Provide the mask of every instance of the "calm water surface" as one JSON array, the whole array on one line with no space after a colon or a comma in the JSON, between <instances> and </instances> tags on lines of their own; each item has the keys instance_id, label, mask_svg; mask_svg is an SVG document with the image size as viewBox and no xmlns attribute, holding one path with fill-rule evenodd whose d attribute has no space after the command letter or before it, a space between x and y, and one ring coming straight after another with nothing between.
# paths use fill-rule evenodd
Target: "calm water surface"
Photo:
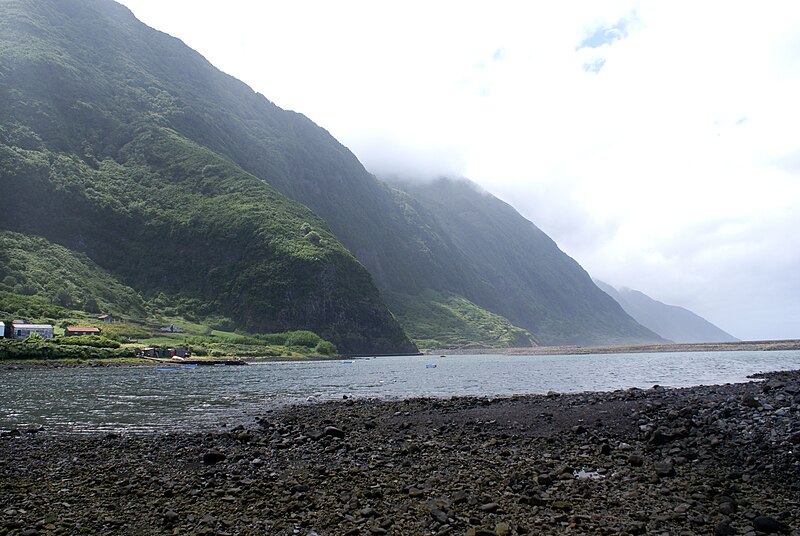
<instances>
[{"instance_id":1,"label":"calm water surface","mask_svg":"<svg viewBox=\"0 0 800 536\"><path fill-rule=\"evenodd\" d=\"M726 352L588 355L572 356L508 356L496 355L435 357L429 356L389 357L366 360L260 364L242 367L221 366L161 372L152 367L0 370L0 429L44 426L47 430L75 433L102 431L148 432L199 428L247 420L279 405L317 400L340 399L342 395L391 399L419 396L442 397L456 395L500 396L526 393L600 391L659 385L676 387L746 381L748 374L777 370L800 369L800 351L777 351L769 352Z\"/></svg>"}]
</instances>

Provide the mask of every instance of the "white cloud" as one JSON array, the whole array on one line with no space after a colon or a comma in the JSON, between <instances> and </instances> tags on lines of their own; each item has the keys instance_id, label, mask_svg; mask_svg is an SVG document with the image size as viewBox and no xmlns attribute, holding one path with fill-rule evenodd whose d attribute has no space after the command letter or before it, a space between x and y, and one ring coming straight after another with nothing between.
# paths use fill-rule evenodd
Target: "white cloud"
<instances>
[{"instance_id":1,"label":"white cloud","mask_svg":"<svg viewBox=\"0 0 800 536\"><path fill-rule=\"evenodd\" d=\"M795 133L800 120L800 7L792 2L600 2L541 3L310 1L276 3L188 1L124 0L144 22L183 39L221 69L241 79L284 108L299 110L333 133L373 171L428 175L446 173L466 175L511 203L541 227L597 278L643 291L660 300L686 306L742 338L800 337L800 257L800 212L800 140ZM590 47L579 47L598 30L617 28Z\"/></svg>"}]
</instances>

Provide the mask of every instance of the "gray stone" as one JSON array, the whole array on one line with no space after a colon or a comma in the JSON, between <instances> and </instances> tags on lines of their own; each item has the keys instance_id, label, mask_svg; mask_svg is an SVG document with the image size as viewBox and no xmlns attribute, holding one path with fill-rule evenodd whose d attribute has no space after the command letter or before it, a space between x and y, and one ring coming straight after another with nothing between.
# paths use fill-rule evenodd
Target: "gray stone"
<instances>
[{"instance_id":1,"label":"gray stone","mask_svg":"<svg viewBox=\"0 0 800 536\"><path fill-rule=\"evenodd\" d=\"M644 460L642 456L638 454L630 454L628 457L628 463L632 466L636 467L640 467L644 464Z\"/></svg>"},{"instance_id":2,"label":"gray stone","mask_svg":"<svg viewBox=\"0 0 800 536\"><path fill-rule=\"evenodd\" d=\"M771 533L777 533L783 530L782 524L774 518L769 516L758 516L753 519L753 525L756 530L762 532L770 534Z\"/></svg>"},{"instance_id":3,"label":"gray stone","mask_svg":"<svg viewBox=\"0 0 800 536\"><path fill-rule=\"evenodd\" d=\"M721 521L715 526L714 533L717 536L732 536L736 534L736 530L728 523L724 521Z\"/></svg>"},{"instance_id":4,"label":"gray stone","mask_svg":"<svg viewBox=\"0 0 800 536\"><path fill-rule=\"evenodd\" d=\"M489 502L491 503L486 503L479 506L479 510L489 513L496 512L499 508L499 504L495 502Z\"/></svg>"},{"instance_id":5,"label":"gray stone","mask_svg":"<svg viewBox=\"0 0 800 536\"><path fill-rule=\"evenodd\" d=\"M656 474L660 477L669 477L675 475L675 471L674 466L672 460L668 459L664 459L655 463L654 467L655 467Z\"/></svg>"},{"instance_id":6,"label":"gray stone","mask_svg":"<svg viewBox=\"0 0 800 536\"><path fill-rule=\"evenodd\" d=\"M324 429L324 434L333 437L340 438L340 439L345 437L345 431L333 426L329 426Z\"/></svg>"},{"instance_id":7,"label":"gray stone","mask_svg":"<svg viewBox=\"0 0 800 536\"><path fill-rule=\"evenodd\" d=\"M431 508L430 511L431 516L438 522L445 525L448 521L448 517L446 513L441 510L437 508Z\"/></svg>"},{"instance_id":8,"label":"gray stone","mask_svg":"<svg viewBox=\"0 0 800 536\"><path fill-rule=\"evenodd\" d=\"M177 520L179 516L178 515L175 511L171 510L167 510L164 515L163 519L165 524L170 525L174 524Z\"/></svg>"}]
</instances>

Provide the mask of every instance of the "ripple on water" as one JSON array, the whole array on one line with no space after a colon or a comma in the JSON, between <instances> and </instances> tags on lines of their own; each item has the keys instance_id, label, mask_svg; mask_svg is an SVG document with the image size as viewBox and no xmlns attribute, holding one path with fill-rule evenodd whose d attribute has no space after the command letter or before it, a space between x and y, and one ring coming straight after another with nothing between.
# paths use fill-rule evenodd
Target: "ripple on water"
<instances>
[{"instance_id":1,"label":"ripple on water","mask_svg":"<svg viewBox=\"0 0 800 536\"><path fill-rule=\"evenodd\" d=\"M631 387L648 388L655 384L678 387L703 384L745 381L748 374L763 371L800 369L800 351L746 352L719 353L624 354L577 356L450 356L435 369L424 368L431 356L414 356L358 360L346 367L337 361L294 363L273 363L244 367L199 367L189 373L163 374L151 368L32 369L0 372L0 430L42 425L51 430L72 433L113 430L129 432L183 430L207 426L288 404L341 399L343 394L394 400L415 396L506 396L554 391L567 392L622 389Z\"/></svg>"}]
</instances>

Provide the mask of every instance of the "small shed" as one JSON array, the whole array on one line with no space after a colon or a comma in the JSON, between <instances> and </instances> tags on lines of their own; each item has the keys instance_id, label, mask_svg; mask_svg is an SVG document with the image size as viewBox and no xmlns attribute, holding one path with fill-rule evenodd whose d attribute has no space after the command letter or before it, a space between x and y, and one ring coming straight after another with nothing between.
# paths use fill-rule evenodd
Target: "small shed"
<instances>
[{"instance_id":1,"label":"small shed","mask_svg":"<svg viewBox=\"0 0 800 536\"><path fill-rule=\"evenodd\" d=\"M1 321L0 322L0 338L4 338L5 336L5 323Z\"/></svg>"},{"instance_id":2,"label":"small shed","mask_svg":"<svg viewBox=\"0 0 800 536\"><path fill-rule=\"evenodd\" d=\"M64 336L69 336L96 335L100 335L101 331L100 328L95 327L83 326L70 326L65 328Z\"/></svg>"},{"instance_id":3,"label":"small shed","mask_svg":"<svg viewBox=\"0 0 800 536\"><path fill-rule=\"evenodd\" d=\"M115 321L115 319L112 315L108 314L104 314L97 317L98 319L99 320L105 323L111 323Z\"/></svg>"},{"instance_id":4,"label":"small shed","mask_svg":"<svg viewBox=\"0 0 800 536\"><path fill-rule=\"evenodd\" d=\"M54 337L54 327L50 324L39 324L17 323L16 320L13 324L13 337L19 339L26 338L35 333L39 334L41 337L51 339Z\"/></svg>"}]
</instances>

